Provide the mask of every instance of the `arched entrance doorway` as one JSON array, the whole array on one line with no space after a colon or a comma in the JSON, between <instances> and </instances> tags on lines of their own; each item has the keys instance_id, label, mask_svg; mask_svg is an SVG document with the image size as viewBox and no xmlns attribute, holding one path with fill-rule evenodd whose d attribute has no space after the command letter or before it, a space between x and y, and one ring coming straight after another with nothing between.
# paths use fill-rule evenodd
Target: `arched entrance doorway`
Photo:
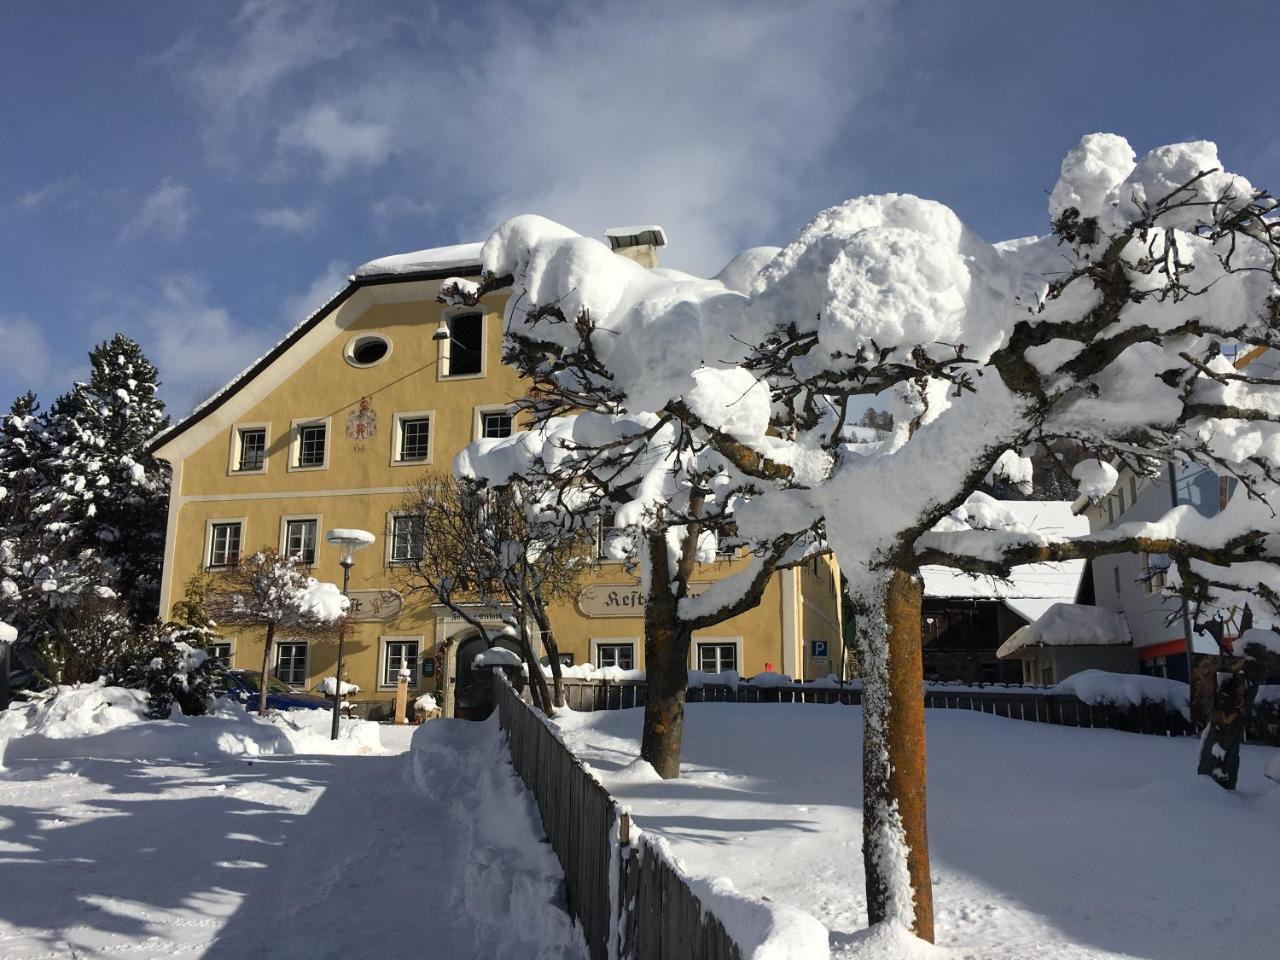
<instances>
[{"instance_id":1,"label":"arched entrance doorway","mask_svg":"<svg viewBox=\"0 0 1280 960\"><path fill-rule=\"evenodd\" d=\"M455 648L454 674L456 678L454 690L454 716L463 719L484 720L491 714L494 708L493 695L492 668L475 669L472 664L476 656L489 647L478 630L459 636L454 642ZM519 654L521 650L515 640L507 636L499 636L493 645L509 649Z\"/></svg>"}]
</instances>

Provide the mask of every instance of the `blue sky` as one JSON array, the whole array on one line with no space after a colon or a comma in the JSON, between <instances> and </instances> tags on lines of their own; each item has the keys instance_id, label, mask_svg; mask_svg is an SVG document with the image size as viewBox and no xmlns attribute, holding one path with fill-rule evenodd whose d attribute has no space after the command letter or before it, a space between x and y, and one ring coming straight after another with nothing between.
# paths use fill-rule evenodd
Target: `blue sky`
<instances>
[{"instance_id":1,"label":"blue sky","mask_svg":"<svg viewBox=\"0 0 1280 960\"><path fill-rule=\"evenodd\" d=\"M711 273L741 247L782 242L821 208L859 194L902 190L941 200L990 241L1045 230L1047 196L1064 153L1085 133L1103 129L1126 135L1138 151L1175 140L1213 138L1230 168L1274 189L1280 177L1280 130L1274 112L1273 40L1280 25L1280 3L1114 0L916 0L851 2L591 3L264 2L9 2L0 5L0 217L0 401L33 387L48 401L85 372L86 350L118 329L138 338L161 370L165 395L176 415L229 378L335 289L356 264L383 254L479 238L513 212L541 212L588 234L619 223L659 222L669 230L666 264Z\"/></svg>"}]
</instances>

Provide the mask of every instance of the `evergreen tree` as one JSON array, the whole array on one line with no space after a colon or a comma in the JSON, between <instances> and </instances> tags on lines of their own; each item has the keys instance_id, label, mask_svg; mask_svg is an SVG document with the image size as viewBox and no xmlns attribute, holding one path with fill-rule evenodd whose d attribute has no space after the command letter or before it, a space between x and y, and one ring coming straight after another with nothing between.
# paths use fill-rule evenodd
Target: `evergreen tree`
<instances>
[{"instance_id":1,"label":"evergreen tree","mask_svg":"<svg viewBox=\"0 0 1280 960\"><path fill-rule=\"evenodd\" d=\"M46 528L99 555L113 587L138 621L154 619L158 611L158 589L163 552L169 466L150 457L143 448L148 440L169 423L158 395L158 373L135 341L119 334L90 351L91 377L56 400L44 424L52 451L42 467L43 481L37 493L35 509Z\"/></svg>"}]
</instances>

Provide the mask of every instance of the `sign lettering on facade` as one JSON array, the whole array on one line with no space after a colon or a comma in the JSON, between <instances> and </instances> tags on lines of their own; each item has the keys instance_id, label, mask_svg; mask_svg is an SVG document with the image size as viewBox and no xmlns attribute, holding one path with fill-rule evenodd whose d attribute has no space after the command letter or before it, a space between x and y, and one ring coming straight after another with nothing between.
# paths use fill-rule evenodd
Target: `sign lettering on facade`
<instances>
[{"instance_id":1,"label":"sign lettering on facade","mask_svg":"<svg viewBox=\"0 0 1280 960\"><path fill-rule=\"evenodd\" d=\"M640 590L638 584L593 584L584 588L577 597L577 607L582 614L589 617L605 618L612 617L642 617L644 612L645 596ZM711 586L710 582L690 583L689 596L698 596Z\"/></svg>"},{"instance_id":2,"label":"sign lettering on facade","mask_svg":"<svg viewBox=\"0 0 1280 960\"><path fill-rule=\"evenodd\" d=\"M393 590L356 590L349 593L350 605L350 620L358 622L384 622L398 617L403 607L403 599L400 594Z\"/></svg>"}]
</instances>

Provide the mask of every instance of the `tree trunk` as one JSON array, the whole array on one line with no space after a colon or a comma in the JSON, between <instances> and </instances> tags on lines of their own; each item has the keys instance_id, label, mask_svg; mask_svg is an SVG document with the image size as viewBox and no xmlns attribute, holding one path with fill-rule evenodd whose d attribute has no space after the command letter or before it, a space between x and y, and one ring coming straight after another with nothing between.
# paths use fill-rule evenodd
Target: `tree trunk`
<instances>
[{"instance_id":1,"label":"tree trunk","mask_svg":"<svg viewBox=\"0 0 1280 960\"><path fill-rule=\"evenodd\" d=\"M270 654L273 644L275 629L275 623L267 623L263 659L260 677L260 684L258 713L259 717L265 717L267 713L268 681L268 673L270 658Z\"/></svg>"},{"instance_id":2,"label":"tree trunk","mask_svg":"<svg viewBox=\"0 0 1280 960\"><path fill-rule=\"evenodd\" d=\"M544 604L538 598L531 598L528 605L541 636L543 645L546 650L553 680L552 687L552 700L555 708L562 708L565 704L562 669L558 648Z\"/></svg>"},{"instance_id":3,"label":"tree trunk","mask_svg":"<svg viewBox=\"0 0 1280 960\"><path fill-rule=\"evenodd\" d=\"M864 683L862 704L864 724L863 767L863 857L870 924L894 919L925 940L933 941L933 911L926 824L926 753L922 672L921 612L923 589L918 575L905 569L889 570L874 596L865 598L867 608L861 633Z\"/></svg>"},{"instance_id":4,"label":"tree trunk","mask_svg":"<svg viewBox=\"0 0 1280 960\"><path fill-rule=\"evenodd\" d=\"M671 591L668 559L664 536L650 537L648 548L651 576L645 607L645 637L646 703L640 757L650 763L663 779L678 779L683 733L685 699L688 681L687 662L692 630L678 618L678 597Z\"/></svg>"},{"instance_id":5,"label":"tree trunk","mask_svg":"<svg viewBox=\"0 0 1280 960\"><path fill-rule=\"evenodd\" d=\"M1257 693L1257 686L1251 683L1243 671L1237 665L1237 670L1226 677L1217 688L1208 725L1203 733L1198 768L1198 774L1211 776L1223 789L1234 790L1237 784L1241 746L1243 742L1248 715Z\"/></svg>"},{"instance_id":6,"label":"tree trunk","mask_svg":"<svg viewBox=\"0 0 1280 960\"><path fill-rule=\"evenodd\" d=\"M554 711L545 677L537 658L534 654L526 629L522 626L520 632L520 644L522 648L522 652L529 675L529 681L534 705L547 716L552 716Z\"/></svg>"}]
</instances>

